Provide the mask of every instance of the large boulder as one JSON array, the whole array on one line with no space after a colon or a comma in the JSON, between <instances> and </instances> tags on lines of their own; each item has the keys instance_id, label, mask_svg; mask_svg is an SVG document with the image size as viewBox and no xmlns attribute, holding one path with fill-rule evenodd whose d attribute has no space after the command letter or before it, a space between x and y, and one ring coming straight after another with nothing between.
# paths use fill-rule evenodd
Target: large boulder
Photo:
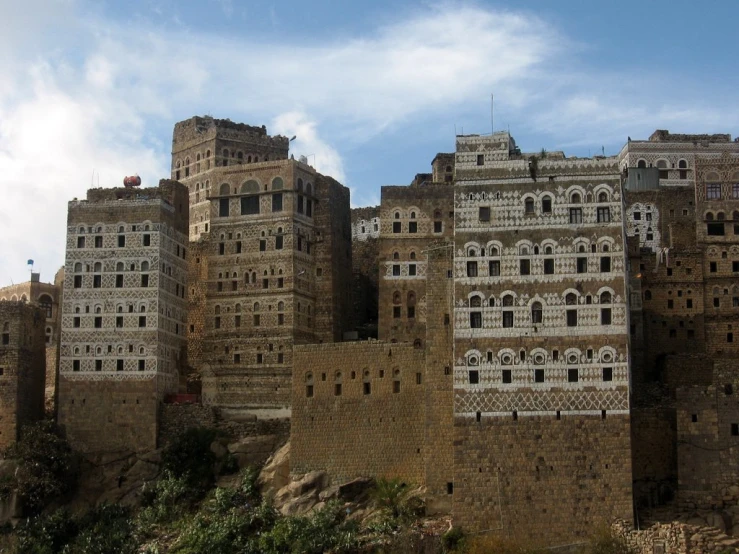
<instances>
[{"instance_id":1,"label":"large boulder","mask_svg":"<svg viewBox=\"0 0 739 554\"><path fill-rule=\"evenodd\" d=\"M261 466L269 457L272 453L277 443L277 437L274 435L264 435L253 437L247 437L228 445L228 451L234 455L238 462L240 468L251 466Z\"/></svg>"},{"instance_id":2,"label":"large boulder","mask_svg":"<svg viewBox=\"0 0 739 554\"><path fill-rule=\"evenodd\" d=\"M303 515L313 509L321 501L320 493L329 486L329 478L327 473L323 471L313 471L291 482L282 488L275 494L274 501L274 506L284 515Z\"/></svg>"},{"instance_id":3,"label":"large boulder","mask_svg":"<svg viewBox=\"0 0 739 554\"><path fill-rule=\"evenodd\" d=\"M259 487L262 495L266 497L273 497L276 493L290 482L290 443L288 442L269 458L261 471L257 481Z\"/></svg>"}]
</instances>

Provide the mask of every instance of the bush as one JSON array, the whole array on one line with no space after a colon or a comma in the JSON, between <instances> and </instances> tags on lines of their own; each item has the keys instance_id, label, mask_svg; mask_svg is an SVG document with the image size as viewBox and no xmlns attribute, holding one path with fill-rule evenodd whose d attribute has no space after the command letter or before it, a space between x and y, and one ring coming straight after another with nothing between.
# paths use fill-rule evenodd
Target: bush
<instances>
[{"instance_id":1,"label":"bush","mask_svg":"<svg viewBox=\"0 0 739 554\"><path fill-rule=\"evenodd\" d=\"M195 496L201 495L212 486L215 479L214 468L216 458L215 454L211 451L210 446L216 436L216 432L210 429L202 428L190 428L179 436L165 448L162 454L162 464L164 469L181 476L192 490Z\"/></svg>"},{"instance_id":2,"label":"bush","mask_svg":"<svg viewBox=\"0 0 739 554\"><path fill-rule=\"evenodd\" d=\"M602 527L595 532L590 538L588 546L583 550L583 554L630 554L634 551L628 545L625 539L619 536L609 527Z\"/></svg>"},{"instance_id":3,"label":"bush","mask_svg":"<svg viewBox=\"0 0 739 554\"><path fill-rule=\"evenodd\" d=\"M57 426L52 421L42 421L23 427L20 440L10 446L5 453L5 458L19 460L19 467L15 479L15 487L24 508L31 514L38 514L49 501L70 492L76 484L78 467L77 459L66 440L62 436Z\"/></svg>"},{"instance_id":4,"label":"bush","mask_svg":"<svg viewBox=\"0 0 739 554\"><path fill-rule=\"evenodd\" d=\"M464 533L460 527L454 527L447 532L441 537L442 544L445 550L455 550L462 546L464 542Z\"/></svg>"},{"instance_id":5,"label":"bush","mask_svg":"<svg viewBox=\"0 0 739 554\"><path fill-rule=\"evenodd\" d=\"M141 497L141 501L143 508L139 513L139 523L144 526L171 521L180 516L189 504L190 491L187 482L183 479L176 477L169 471L165 470L162 477L153 486L144 488Z\"/></svg>"},{"instance_id":6,"label":"bush","mask_svg":"<svg viewBox=\"0 0 739 554\"><path fill-rule=\"evenodd\" d=\"M278 520L270 531L262 534L259 539L260 552L267 554L281 554L285 553L302 554L320 554L324 552L354 552L359 545L358 526L355 522L345 520L345 510L339 502L329 502L326 506L309 517L285 517Z\"/></svg>"},{"instance_id":7,"label":"bush","mask_svg":"<svg viewBox=\"0 0 739 554\"><path fill-rule=\"evenodd\" d=\"M17 554L55 554L61 552L65 545L69 543L77 535L78 527L66 510L61 509L48 516L36 516L24 520L16 527L17 541Z\"/></svg>"},{"instance_id":8,"label":"bush","mask_svg":"<svg viewBox=\"0 0 739 554\"><path fill-rule=\"evenodd\" d=\"M392 524L398 524L408 522L422 515L424 510L423 504L420 498L410 496L411 487L399 479L378 479L374 487L371 492L371 496L376 506Z\"/></svg>"},{"instance_id":9,"label":"bush","mask_svg":"<svg viewBox=\"0 0 739 554\"><path fill-rule=\"evenodd\" d=\"M92 509L81 517L77 525L79 532L75 539L65 548L64 553L107 554L111 553L124 554L134 554L137 550L133 535L133 527L129 509L116 505L103 505Z\"/></svg>"}]
</instances>

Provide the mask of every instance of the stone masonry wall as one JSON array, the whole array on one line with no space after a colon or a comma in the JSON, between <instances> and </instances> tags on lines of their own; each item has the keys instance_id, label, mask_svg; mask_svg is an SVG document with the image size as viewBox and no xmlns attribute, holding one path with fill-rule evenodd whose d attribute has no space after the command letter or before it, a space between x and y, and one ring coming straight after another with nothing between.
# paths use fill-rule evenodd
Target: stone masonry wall
<instances>
[{"instance_id":1,"label":"stone masonry wall","mask_svg":"<svg viewBox=\"0 0 739 554\"><path fill-rule=\"evenodd\" d=\"M296 474L317 470L327 471L335 481L349 480L358 476L397 477L418 484L424 483L424 457L428 454L424 446L425 416L424 353L411 346L371 341L367 342L300 346L295 348L291 432L291 471Z\"/></svg>"},{"instance_id":2,"label":"stone masonry wall","mask_svg":"<svg viewBox=\"0 0 739 554\"><path fill-rule=\"evenodd\" d=\"M455 417L455 442L454 519L462 528L504 533L534 541L543 540L549 545L571 543L588 536L596 525L609 523L618 517L632 522L631 459L623 450L629 440L630 420L626 415L615 415L602 419L598 417L564 416L558 421L554 417L536 416L513 418L485 417L478 422L474 419Z\"/></svg>"}]
</instances>

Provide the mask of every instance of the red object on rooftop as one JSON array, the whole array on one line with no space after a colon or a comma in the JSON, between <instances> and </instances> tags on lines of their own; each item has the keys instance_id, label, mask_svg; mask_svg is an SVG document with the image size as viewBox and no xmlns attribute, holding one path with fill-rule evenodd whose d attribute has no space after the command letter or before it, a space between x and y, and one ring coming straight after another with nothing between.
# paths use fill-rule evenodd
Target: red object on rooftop
<instances>
[{"instance_id":1,"label":"red object on rooftop","mask_svg":"<svg viewBox=\"0 0 739 554\"><path fill-rule=\"evenodd\" d=\"M124 177L123 183L126 188L137 187L141 185L141 178L137 175L133 176L128 176Z\"/></svg>"}]
</instances>

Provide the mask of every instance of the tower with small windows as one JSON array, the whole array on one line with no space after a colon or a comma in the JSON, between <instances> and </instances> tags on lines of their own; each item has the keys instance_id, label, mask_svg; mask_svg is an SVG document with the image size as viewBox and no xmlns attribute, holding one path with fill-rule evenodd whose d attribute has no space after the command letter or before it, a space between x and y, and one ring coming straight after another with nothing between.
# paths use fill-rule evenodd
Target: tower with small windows
<instances>
[{"instance_id":1,"label":"tower with small windows","mask_svg":"<svg viewBox=\"0 0 739 554\"><path fill-rule=\"evenodd\" d=\"M126 449L142 450L156 448L158 404L166 394L178 392L179 378L185 364L187 311L186 297L188 210L186 187L177 182L161 180L158 187L143 189L90 189L86 200L69 202L63 303L62 307L58 419L74 448L86 452Z\"/></svg>"},{"instance_id":2,"label":"tower with small windows","mask_svg":"<svg viewBox=\"0 0 739 554\"><path fill-rule=\"evenodd\" d=\"M469 530L506 529L518 536L564 543L584 537L597 522L632 518L630 445L628 325L625 254L622 232L621 180L616 158L567 159L560 153L522 154L507 132L484 136L457 136L454 193L454 521Z\"/></svg>"},{"instance_id":3,"label":"tower with small windows","mask_svg":"<svg viewBox=\"0 0 739 554\"><path fill-rule=\"evenodd\" d=\"M289 140L282 136L269 136L265 126L259 127L233 122L228 119L218 119L208 116L196 116L189 119L176 123L173 131L171 178L185 184L189 189L190 221L189 235L191 240L196 240L201 234L209 232L210 222L210 208L209 195L217 193L212 171L217 168L233 167L238 171L240 166L263 162L288 159Z\"/></svg>"}]
</instances>

